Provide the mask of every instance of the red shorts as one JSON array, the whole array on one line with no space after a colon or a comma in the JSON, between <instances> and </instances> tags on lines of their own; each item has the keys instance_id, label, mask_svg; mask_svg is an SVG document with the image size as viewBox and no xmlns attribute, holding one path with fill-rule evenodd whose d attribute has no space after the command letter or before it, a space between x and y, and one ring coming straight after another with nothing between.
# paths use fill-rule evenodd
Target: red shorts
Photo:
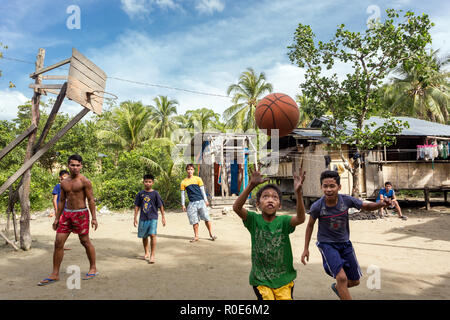
<instances>
[{"instance_id":1,"label":"red shorts","mask_svg":"<svg viewBox=\"0 0 450 320\"><path fill-rule=\"evenodd\" d=\"M89 212L87 208L83 209L75 210L64 209L64 210L60 218L58 227L56 233L69 233L71 232L77 234L84 235L89 233Z\"/></svg>"}]
</instances>

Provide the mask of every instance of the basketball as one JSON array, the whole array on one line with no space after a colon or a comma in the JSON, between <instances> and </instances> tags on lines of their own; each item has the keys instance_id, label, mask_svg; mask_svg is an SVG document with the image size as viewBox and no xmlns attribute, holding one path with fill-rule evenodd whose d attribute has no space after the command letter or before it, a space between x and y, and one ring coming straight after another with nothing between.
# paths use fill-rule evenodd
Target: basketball
<instances>
[{"instance_id":1,"label":"basketball","mask_svg":"<svg viewBox=\"0 0 450 320\"><path fill-rule=\"evenodd\" d=\"M272 93L260 100L255 110L255 119L257 126L261 129L266 129L269 136L271 135L271 129L279 129L279 137L285 136L291 132L297 125L299 118L299 112L297 104L292 98L285 94L281 93Z\"/></svg>"}]
</instances>

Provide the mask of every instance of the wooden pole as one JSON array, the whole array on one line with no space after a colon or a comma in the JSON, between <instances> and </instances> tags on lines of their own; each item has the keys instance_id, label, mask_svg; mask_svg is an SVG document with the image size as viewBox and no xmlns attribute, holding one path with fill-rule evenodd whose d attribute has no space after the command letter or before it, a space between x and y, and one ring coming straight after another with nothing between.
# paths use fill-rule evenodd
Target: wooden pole
<instances>
[{"instance_id":1,"label":"wooden pole","mask_svg":"<svg viewBox=\"0 0 450 320\"><path fill-rule=\"evenodd\" d=\"M13 243L15 242L10 241L3 233L0 229L0 236L4 238L5 241L9 244L17 251L20 249Z\"/></svg>"},{"instance_id":2,"label":"wooden pole","mask_svg":"<svg viewBox=\"0 0 450 320\"><path fill-rule=\"evenodd\" d=\"M54 122L54 121L66 95L67 86L67 82L65 82L62 87L55 102L51 112L49 115L47 122L44 127L36 145L33 148L33 154L36 153L47 136Z\"/></svg>"},{"instance_id":3,"label":"wooden pole","mask_svg":"<svg viewBox=\"0 0 450 320\"><path fill-rule=\"evenodd\" d=\"M425 206L426 210L430 210L430 195L429 190L430 189L426 188L424 190Z\"/></svg>"},{"instance_id":4,"label":"wooden pole","mask_svg":"<svg viewBox=\"0 0 450 320\"><path fill-rule=\"evenodd\" d=\"M29 199L31 179L31 167L26 170L23 176L22 192L20 192L21 215L20 220L20 248L26 251L30 250L31 246L30 221L30 203ZM38 127L40 115L39 109L41 92L36 88L32 99L31 124ZM32 155L36 137L36 131L35 131L29 135L24 163L28 162ZM42 69L44 65L45 52L44 48L40 48L37 57L35 67L36 72ZM37 76L34 84L40 85L42 81L41 76Z\"/></svg>"}]
</instances>

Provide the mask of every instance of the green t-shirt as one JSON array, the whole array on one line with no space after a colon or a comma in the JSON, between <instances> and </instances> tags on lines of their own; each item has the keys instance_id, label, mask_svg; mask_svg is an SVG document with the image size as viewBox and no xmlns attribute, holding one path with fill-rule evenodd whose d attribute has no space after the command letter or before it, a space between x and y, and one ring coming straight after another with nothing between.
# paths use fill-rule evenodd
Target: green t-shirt
<instances>
[{"instance_id":1,"label":"green t-shirt","mask_svg":"<svg viewBox=\"0 0 450 320\"><path fill-rule=\"evenodd\" d=\"M272 288L278 288L283 286L294 280L297 276L297 272L293 267L293 258L289 235L296 229L290 225L291 216L278 216L271 222L266 222L261 215L251 211L247 211L247 218L244 222L245 227L248 229L251 235L252 249L252 267L249 279L250 285L255 286L263 285Z\"/></svg>"}]
</instances>

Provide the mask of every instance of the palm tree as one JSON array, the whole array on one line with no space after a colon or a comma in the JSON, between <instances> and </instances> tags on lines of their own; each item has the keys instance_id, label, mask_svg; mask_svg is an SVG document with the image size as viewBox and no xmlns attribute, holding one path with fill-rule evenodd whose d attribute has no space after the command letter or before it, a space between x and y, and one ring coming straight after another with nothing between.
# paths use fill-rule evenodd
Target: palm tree
<instances>
[{"instance_id":1,"label":"palm tree","mask_svg":"<svg viewBox=\"0 0 450 320\"><path fill-rule=\"evenodd\" d=\"M394 115L399 115L412 116L435 122L446 123L450 123L449 110L449 91L450 87L449 78L450 73L443 69L450 63L450 55L441 59L437 57L438 50L430 53L428 63L420 70L414 68L408 71L403 68L397 69L396 72L400 77L394 78L391 85L386 86L384 94L385 105L391 110Z\"/></svg>"},{"instance_id":2,"label":"palm tree","mask_svg":"<svg viewBox=\"0 0 450 320\"><path fill-rule=\"evenodd\" d=\"M105 145L117 151L125 150L127 151L134 150L147 140L150 138L150 131L149 122L151 115L149 106L145 106L140 102L126 101L121 103L118 107L114 107L108 115L104 118L105 124L105 128L96 132L97 137L102 140Z\"/></svg>"},{"instance_id":3,"label":"palm tree","mask_svg":"<svg viewBox=\"0 0 450 320\"><path fill-rule=\"evenodd\" d=\"M299 117L298 126L302 127L306 127L309 123L314 117L307 111L312 107L312 101L308 98L302 95L298 94L296 96L296 101L299 107Z\"/></svg>"},{"instance_id":4,"label":"palm tree","mask_svg":"<svg viewBox=\"0 0 450 320\"><path fill-rule=\"evenodd\" d=\"M257 105L262 96L272 92L273 88L272 84L266 82L266 78L264 73L260 73L258 77L252 68L248 68L240 76L238 84L233 84L228 87L227 92L229 96L232 92L234 95L231 102L234 104L224 111L224 117L227 122L227 125L231 126L232 128L241 129L245 131L249 129L257 129L254 114Z\"/></svg>"},{"instance_id":5,"label":"palm tree","mask_svg":"<svg viewBox=\"0 0 450 320\"><path fill-rule=\"evenodd\" d=\"M178 101L173 99L174 100L169 100L167 96L161 96L161 95L153 99L155 106L150 106L152 122L154 127L153 131L156 138L168 138L173 131L177 128L176 124L173 120L173 115L177 113L177 109Z\"/></svg>"},{"instance_id":6,"label":"palm tree","mask_svg":"<svg viewBox=\"0 0 450 320\"><path fill-rule=\"evenodd\" d=\"M200 129L202 133L208 130L212 128L216 129L219 124L220 120L220 115L216 113L211 109L205 108L193 110L188 110L185 114L187 121L187 128Z\"/></svg>"}]
</instances>

